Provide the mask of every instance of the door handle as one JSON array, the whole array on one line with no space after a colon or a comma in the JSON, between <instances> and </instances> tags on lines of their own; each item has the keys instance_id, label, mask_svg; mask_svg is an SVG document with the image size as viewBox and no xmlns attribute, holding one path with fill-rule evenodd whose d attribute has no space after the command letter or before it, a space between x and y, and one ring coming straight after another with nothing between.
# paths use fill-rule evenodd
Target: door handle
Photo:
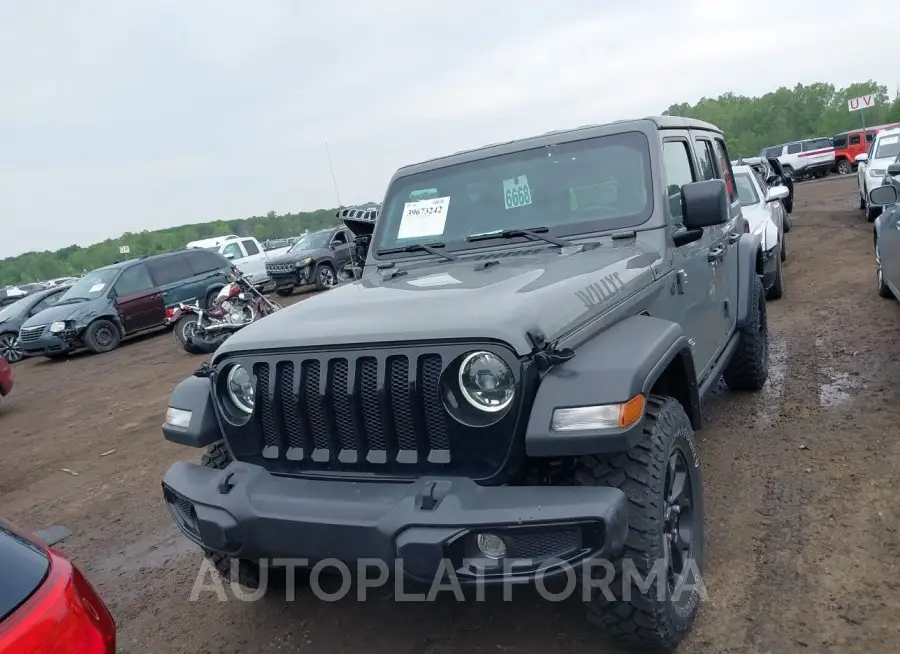
<instances>
[{"instance_id":1,"label":"door handle","mask_svg":"<svg viewBox=\"0 0 900 654\"><path fill-rule=\"evenodd\" d=\"M724 259L725 249L721 247L717 247L712 249L708 253L708 263L715 263Z\"/></svg>"},{"instance_id":2,"label":"door handle","mask_svg":"<svg viewBox=\"0 0 900 654\"><path fill-rule=\"evenodd\" d=\"M728 241L729 244L733 244L737 242L741 237L742 233L740 232L732 232L729 234Z\"/></svg>"}]
</instances>

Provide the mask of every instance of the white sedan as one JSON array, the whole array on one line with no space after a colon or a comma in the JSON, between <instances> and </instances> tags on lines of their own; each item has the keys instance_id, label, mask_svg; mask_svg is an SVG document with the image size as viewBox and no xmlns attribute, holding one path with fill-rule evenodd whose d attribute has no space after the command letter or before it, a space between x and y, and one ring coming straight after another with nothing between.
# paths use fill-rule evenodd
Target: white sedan
<instances>
[{"instance_id":1,"label":"white sedan","mask_svg":"<svg viewBox=\"0 0 900 654\"><path fill-rule=\"evenodd\" d=\"M768 299L777 299L783 296L784 288L782 265L786 258L786 248L784 230L786 212L782 202L790 195L786 186L766 187L753 168L747 165L738 165L733 167L734 176L743 215L748 224L750 232L761 235L763 248L762 256L763 282Z\"/></svg>"}]
</instances>

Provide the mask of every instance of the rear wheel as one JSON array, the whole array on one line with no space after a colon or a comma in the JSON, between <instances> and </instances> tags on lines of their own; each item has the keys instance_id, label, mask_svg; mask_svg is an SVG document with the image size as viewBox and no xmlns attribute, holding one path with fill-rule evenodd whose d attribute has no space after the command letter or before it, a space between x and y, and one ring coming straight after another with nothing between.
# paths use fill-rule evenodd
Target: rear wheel
<instances>
[{"instance_id":1,"label":"rear wheel","mask_svg":"<svg viewBox=\"0 0 900 654\"><path fill-rule=\"evenodd\" d=\"M611 584L592 588L590 599L586 602L587 618L609 637L640 651L675 649L694 622L702 597L701 573L704 549L704 514L701 473L692 426L681 404L671 397L652 395L648 397L643 430L638 444L626 453L606 457L586 456L578 460L575 476L576 485L617 487L624 492L628 500L628 531L624 552L613 564L615 578ZM605 577L608 570L599 569L595 575Z\"/></svg>"},{"instance_id":2,"label":"rear wheel","mask_svg":"<svg viewBox=\"0 0 900 654\"><path fill-rule=\"evenodd\" d=\"M94 353L104 353L115 349L119 344L121 339L121 335L117 326L109 320L101 319L90 324L84 333L83 339L87 347Z\"/></svg>"},{"instance_id":3,"label":"rear wheel","mask_svg":"<svg viewBox=\"0 0 900 654\"><path fill-rule=\"evenodd\" d=\"M866 205L864 197L861 190L860 190L859 195L859 207L858 205L859 210L864 210L866 209Z\"/></svg>"},{"instance_id":4,"label":"rear wheel","mask_svg":"<svg viewBox=\"0 0 900 654\"><path fill-rule=\"evenodd\" d=\"M883 298L893 298L894 296L889 286L884 281L882 269L880 261L880 256L877 241L875 248L876 257L876 261L877 283L879 296Z\"/></svg>"},{"instance_id":5,"label":"rear wheel","mask_svg":"<svg viewBox=\"0 0 900 654\"><path fill-rule=\"evenodd\" d=\"M24 356L20 346L17 334L11 332L0 335L0 358L6 359L7 363L15 363L21 360Z\"/></svg>"},{"instance_id":6,"label":"rear wheel","mask_svg":"<svg viewBox=\"0 0 900 654\"><path fill-rule=\"evenodd\" d=\"M182 347L186 349L189 343L191 343L196 332L198 321L198 316L193 313L189 313L180 317L173 328L173 332L176 342Z\"/></svg>"},{"instance_id":7,"label":"rear wheel","mask_svg":"<svg viewBox=\"0 0 900 654\"><path fill-rule=\"evenodd\" d=\"M729 389L754 391L762 389L768 379L768 364L769 356L766 300L761 279L757 276L750 291L753 294L751 300L752 311L749 323L741 328L738 336L740 340L737 349L722 375Z\"/></svg>"},{"instance_id":8,"label":"rear wheel","mask_svg":"<svg viewBox=\"0 0 900 654\"><path fill-rule=\"evenodd\" d=\"M779 247L780 251L776 263L775 279L771 288L767 290L766 299L770 300L780 299L783 295L784 291L782 269L782 263L784 260L784 252L783 247Z\"/></svg>"},{"instance_id":9,"label":"rear wheel","mask_svg":"<svg viewBox=\"0 0 900 654\"><path fill-rule=\"evenodd\" d=\"M837 165L837 170L838 174L843 175L848 175L852 173L852 166L849 161L845 159L841 159Z\"/></svg>"}]
</instances>

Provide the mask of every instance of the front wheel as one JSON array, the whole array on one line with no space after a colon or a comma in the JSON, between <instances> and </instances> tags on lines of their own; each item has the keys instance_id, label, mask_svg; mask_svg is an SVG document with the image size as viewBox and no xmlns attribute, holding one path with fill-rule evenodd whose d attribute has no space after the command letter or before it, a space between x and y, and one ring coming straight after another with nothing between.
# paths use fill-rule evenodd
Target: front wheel
<instances>
[{"instance_id":1,"label":"front wheel","mask_svg":"<svg viewBox=\"0 0 900 654\"><path fill-rule=\"evenodd\" d=\"M85 345L93 352L98 354L107 352L116 348L119 344L121 339L121 335L117 326L108 320L100 319L90 324L85 331L83 338Z\"/></svg>"},{"instance_id":2,"label":"front wheel","mask_svg":"<svg viewBox=\"0 0 900 654\"><path fill-rule=\"evenodd\" d=\"M588 619L602 630L605 635L638 651L671 650L678 646L694 622L704 591L701 573L705 543L704 510L700 464L692 426L681 404L671 397L652 395L648 397L640 441L629 452L606 457L586 456L578 460L575 476L576 485L617 487L624 492L628 500L628 532L624 553L612 564L615 576L611 584L592 588L586 607ZM602 568L596 573L605 577L609 572Z\"/></svg>"},{"instance_id":3,"label":"front wheel","mask_svg":"<svg viewBox=\"0 0 900 654\"><path fill-rule=\"evenodd\" d=\"M883 277L883 273L880 261L880 256L877 241L876 243L875 251L876 253L876 263L877 279L878 295L883 298L893 298L894 296L890 288L885 282Z\"/></svg>"},{"instance_id":4,"label":"front wheel","mask_svg":"<svg viewBox=\"0 0 900 654\"><path fill-rule=\"evenodd\" d=\"M189 313L180 317L173 327L173 332L176 342L183 348L187 350L189 344L193 342L199 320L197 315L193 313Z\"/></svg>"},{"instance_id":5,"label":"front wheel","mask_svg":"<svg viewBox=\"0 0 900 654\"><path fill-rule=\"evenodd\" d=\"M11 364L20 361L24 356L20 346L17 334L11 332L0 335L0 358L6 359L7 362Z\"/></svg>"},{"instance_id":6,"label":"front wheel","mask_svg":"<svg viewBox=\"0 0 900 654\"><path fill-rule=\"evenodd\" d=\"M335 284L335 272L331 265L327 263L322 263L316 268L315 283L316 289L319 291L323 291L332 288Z\"/></svg>"},{"instance_id":7,"label":"front wheel","mask_svg":"<svg viewBox=\"0 0 900 654\"><path fill-rule=\"evenodd\" d=\"M866 216L867 222L871 223L874 222L881 213L882 209L881 207L874 207L866 206Z\"/></svg>"},{"instance_id":8,"label":"front wheel","mask_svg":"<svg viewBox=\"0 0 900 654\"><path fill-rule=\"evenodd\" d=\"M293 295L294 289L293 287L286 288L285 286L281 288L276 288L276 294L282 297L287 297Z\"/></svg>"}]
</instances>

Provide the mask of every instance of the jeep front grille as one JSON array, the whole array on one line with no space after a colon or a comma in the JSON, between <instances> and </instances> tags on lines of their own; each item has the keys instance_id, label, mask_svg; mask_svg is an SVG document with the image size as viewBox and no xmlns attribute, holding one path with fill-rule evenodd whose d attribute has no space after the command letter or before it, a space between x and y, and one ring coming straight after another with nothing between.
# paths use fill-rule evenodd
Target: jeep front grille
<instances>
[{"instance_id":1,"label":"jeep front grille","mask_svg":"<svg viewBox=\"0 0 900 654\"><path fill-rule=\"evenodd\" d=\"M255 461L272 470L286 473L324 471L403 476L428 472L456 472L483 479L496 473L507 459L512 445L519 402L495 426L475 428L459 424L446 412L440 391L441 377L461 355L478 347L448 346L442 349L420 348L387 352L371 351L284 355L253 361L229 359L253 369L257 380L257 405L253 420L242 428L223 422L226 435L237 459ZM515 370L519 363L501 348L491 347L492 351L503 353Z\"/></svg>"}]
</instances>

